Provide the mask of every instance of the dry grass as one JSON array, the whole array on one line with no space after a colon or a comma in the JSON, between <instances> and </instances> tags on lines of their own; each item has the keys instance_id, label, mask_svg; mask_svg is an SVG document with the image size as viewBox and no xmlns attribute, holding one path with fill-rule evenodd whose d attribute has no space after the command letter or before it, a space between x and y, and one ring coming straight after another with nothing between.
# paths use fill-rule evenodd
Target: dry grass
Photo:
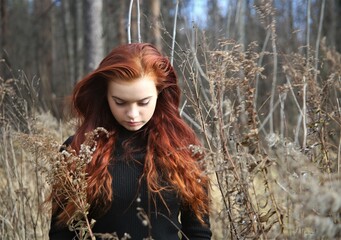
<instances>
[{"instance_id":1,"label":"dry grass","mask_svg":"<svg viewBox=\"0 0 341 240\"><path fill-rule=\"evenodd\" d=\"M260 88L268 85L269 78L264 73L276 70L269 65L264 69L260 64L260 58L265 55L272 57L273 53L257 52L257 45L253 43L244 52L239 44L231 40L222 42L219 49L211 50L203 43L200 49L185 51L180 66L185 77L185 100L181 112L201 137L208 154L205 162L208 167L208 173L212 178L212 213L211 220L214 239L331 239L341 238L340 214L341 210L340 189L341 149L340 118L341 114L339 101L341 72L341 56L322 43L318 69L314 68L316 59L298 54L277 56L282 64L280 73L274 72L278 77L274 90ZM49 191L51 181L63 180L68 169L56 164L66 153L58 153L59 145L72 131L70 125L59 122L47 113L40 113L36 100L35 84L22 75L17 78L0 80L1 135L0 144L1 157L0 162L1 185L0 204L0 235L5 239L46 239L49 226L49 209L40 208ZM81 215L73 218L73 227L84 229L84 218L88 205L84 201L79 205ZM86 161L80 161L79 156L72 155L73 162L84 168ZM83 176L79 176L76 186L85 181ZM76 191L73 195L80 194L77 201L85 196ZM81 188L67 189L68 193ZM92 224L85 221L85 228ZM272 95L274 100L273 104L269 100ZM107 238L116 239L113 234ZM76 179L68 179L71 184ZM85 159L92 157L90 152ZM81 219L81 225L76 224ZM94 146L93 142L87 145Z\"/></svg>"},{"instance_id":2,"label":"dry grass","mask_svg":"<svg viewBox=\"0 0 341 240\"><path fill-rule=\"evenodd\" d=\"M0 118L1 126L0 152L1 152L0 164L2 184L0 189L1 193L0 202L1 207L0 212L0 219L1 225L0 234L3 239L47 239L47 232L49 228L49 216L48 212L42 209L42 205L49 191L49 187L42 173L46 166L45 162L47 150L55 152L57 148L42 143L50 141L51 135L57 130L51 128L48 134L42 134L43 128L39 124L36 107L34 103L35 99L35 90L30 88L35 84L27 80L23 74L17 79L9 79L5 80L0 78L0 100L1 114ZM20 140L23 133L29 136L36 136L37 140L34 145L26 145ZM50 116L50 123L56 122Z\"/></svg>"},{"instance_id":3,"label":"dry grass","mask_svg":"<svg viewBox=\"0 0 341 240\"><path fill-rule=\"evenodd\" d=\"M183 107L183 116L196 128L207 148L208 156L206 160L212 177L212 227L215 239L333 239L341 237L339 188L340 168L340 107L339 103L341 70L340 55L322 44L319 69L314 68L315 58L307 59L299 54L277 56L283 62L281 74L277 73L278 77L274 95L274 105L269 100L272 95L271 90L259 89L269 79L263 75L264 69L258 65L260 56L266 54L255 52L256 46L253 42L245 52L241 51L241 46L232 40L223 41L219 50L207 51L204 46L186 54L183 59L183 75L190 76L186 82L186 100ZM199 52L204 60L202 65L197 59Z\"/></svg>"}]
</instances>

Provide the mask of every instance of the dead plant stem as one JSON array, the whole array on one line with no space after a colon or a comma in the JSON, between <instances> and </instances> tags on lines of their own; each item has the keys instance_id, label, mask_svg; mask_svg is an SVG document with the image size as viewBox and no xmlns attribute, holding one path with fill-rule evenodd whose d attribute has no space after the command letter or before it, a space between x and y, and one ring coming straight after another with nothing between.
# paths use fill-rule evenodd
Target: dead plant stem
<instances>
[{"instance_id":1,"label":"dead plant stem","mask_svg":"<svg viewBox=\"0 0 341 240\"><path fill-rule=\"evenodd\" d=\"M128 39L128 43L131 43L132 42L131 37L131 22L132 14L133 0L130 1L128 16L128 24L127 29Z\"/></svg>"},{"instance_id":2,"label":"dead plant stem","mask_svg":"<svg viewBox=\"0 0 341 240\"><path fill-rule=\"evenodd\" d=\"M317 75L318 71L317 72L318 67L319 49L320 42L321 38L323 22L324 18L325 0L322 0L321 6L321 10L319 22L319 25L317 37L315 48L315 67L314 80L316 84L317 79Z\"/></svg>"},{"instance_id":3,"label":"dead plant stem","mask_svg":"<svg viewBox=\"0 0 341 240\"><path fill-rule=\"evenodd\" d=\"M5 166L6 177L7 183L8 189L7 187L7 192L9 199L14 199L14 190L12 180L11 173L9 172L11 168L9 164L9 158L8 154L6 137L8 133L8 127L4 126L2 130L3 134L3 158Z\"/></svg>"},{"instance_id":4,"label":"dead plant stem","mask_svg":"<svg viewBox=\"0 0 341 240\"><path fill-rule=\"evenodd\" d=\"M273 205L274 206L277 217L279 223L281 228L281 232L283 232L284 228L284 227L281 214L279 211L280 211L274 195L272 190L269 184L267 176L267 173L264 167L262 170L263 176L265 180L265 188L269 193L270 198Z\"/></svg>"},{"instance_id":5,"label":"dead plant stem","mask_svg":"<svg viewBox=\"0 0 341 240\"><path fill-rule=\"evenodd\" d=\"M328 155L327 145L325 139L325 126L322 126L321 129L320 134L320 138L321 148L323 156L323 160L325 161L325 165L326 165L324 169L326 169L328 174L331 174L332 170L331 172L330 165L330 161Z\"/></svg>"},{"instance_id":6,"label":"dead plant stem","mask_svg":"<svg viewBox=\"0 0 341 240\"><path fill-rule=\"evenodd\" d=\"M280 103L280 100L278 99L273 106L271 110L265 118L261 123L261 125L259 127L259 131L262 131L266 124L271 118L274 113L275 109L277 108Z\"/></svg>"},{"instance_id":7,"label":"dead plant stem","mask_svg":"<svg viewBox=\"0 0 341 240\"><path fill-rule=\"evenodd\" d=\"M87 216L85 213L84 216L87 226L87 228L89 232L89 234L91 238L91 240L94 240L95 238L94 233L93 235L92 229Z\"/></svg>"},{"instance_id":8,"label":"dead plant stem","mask_svg":"<svg viewBox=\"0 0 341 240\"><path fill-rule=\"evenodd\" d=\"M177 0L176 3L175 13L174 17L173 28L172 43L171 54L170 62L171 60L171 65L173 65L174 58L175 46L176 33L177 27L177 18L178 14L179 2L181 0Z\"/></svg>"},{"instance_id":9,"label":"dead plant stem","mask_svg":"<svg viewBox=\"0 0 341 240\"><path fill-rule=\"evenodd\" d=\"M271 35L271 29L269 29L268 28L266 37L264 41L261 53L260 52L259 57L257 65L258 67L262 66L266 48ZM259 89L259 79L260 73L257 73L256 77L255 86L254 106L254 112L258 112L257 109L257 100Z\"/></svg>"},{"instance_id":10,"label":"dead plant stem","mask_svg":"<svg viewBox=\"0 0 341 240\"><path fill-rule=\"evenodd\" d=\"M140 10L140 1L138 0L136 1L137 11L137 22L138 38L138 42L140 43L142 42L141 33L141 25L140 27L141 23Z\"/></svg>"},{"instance_id":11,"label":"dead plant stem","mask_svg":"<svg viewBox=\"0 0 341 240\"><path fill-rule=\"evenodd\" d=\"M201 124L201 128L204 134L206 144L207 144L209 149L212 150L211 143L210 139L208 139L208 130L206 126L206 122L202 112L202 109L200 103L200 96L197 84L194 83L193 86L194 88L194 95L195 101L194 101L196 106L195 106L199 115L199 120ZM192 81L194 82L194 80Z\"/></svg>"},{"instance_id":12,"label":"dead plant stem","mask_svg":"<svg viewBox=\"0 0 341 240\"><path fill-rule=\"evenodd\" d=\"M307 100L307 85L306 78L307 77L303 76L303 87L302 102L303 104L302 109L303 115L302 113L302 118L303 124L302 122L303 128L303 137L302 148L305 149L306 149L307 137L307 121L306 116L307 112L306 108Z\"/></svg>"},{"instance_id":13,"label":"dead plant stem","mask_svg":"<svg viewBox=\"0 0 341 240\"><path fill-rule=\"evenodd\" d=\"M341 128L340 128L338 149L337 156L337 172L340 177L341 163L341 155L340 157L341 153ZM338 111L338 115L341 116L341 112L340 103L338 98L336 98L337 107Z\"/></svg>"},{"instance_id":14,"label":"dead plant stem","mask_svg":"<svg viewBox=\"0 0 341 240\"><path fill-rule=\"evenodd\" d=\"M221 143L222 148L224 156L224 160L228 160L228 163L229 161L231 165L233 170L233 173L237 181L239 181L241 180L239 174L238 174L236 165L233 160L229 154L229 152L226 141L226 136L223 126L224 128L223 119L218 117L219 131L220 136L219 136ZM218 112L218 116L223 116L221 105L221 101L219 100L217 104L218 104L217 110ZM220 99L220 89L221 88L217 89L217 98Z\"/></svg>"},{"instance_id":15,"label":"dead plant stem","mask_svg":"<svg viewBox=\"0 0 341 240\"><path fill-rule=\"evenodd\" d=\"M36 185L36 195L37 205L38 209L41 205L41 203L42 203L40 194L43 189L40 184L39 177L38 169L37 169L39 165L38 160L38 154L36 154L35 161L35 167L34 169ZM40 217L39 210L38 213L34 222L32 218L33 225L36 226L39 218ZM34 226L34 230L35 236L36 234L36 229Z\"/></svg>"},{"instance_id":16,"label":"dead plant stem","mask_svg":"<svg viewBox=\"0 0 341 240\"><path fill-rule=\"evenodd\" d=\"M340 158L341 150L341 129L339 135L340 135L339 140L339 144L337 154L337 173L340 177L341 162L341 156Z\"/></svg>"},{"instance_id":17,"label":"dead plant stem","mask_svg":"<svg viewBox=\"0 0 341 240\"><path fill-rule=\"evenodd\" d=\"M271 113L269 121L270 123L270 133L271 135L274 131L273 115L275 106L274 105L276 88L277 84L277 64L278 60L277 53L276 39L274 27L270 27L272 28L271 38L273 54L273 75L271 92L270 105L270 111Z\"/></svg>"},{"instance_id":18,"label":"dead plant stem","mask_svg":"<svg viewBox=\"0 0 341 240\"><path fill-rule=\"evenodd\" d=\"M230 194L226 194L223 192L223 188L217 174L219 174L216 172L217 177L220 191L222 196L223 200L225 203L227 213L228 213L229 222L231 227L230 230L231 238L232 240L234 235L235 236L237 240L239 239L239 235L237 231L236 227L234 223L234 219L232 218L232 214L230 210L232 205L231 203ZM227 191L229 188L229 182L226 176L225 181ZM228 204L227 206L226 204L227 204L225 199L225 195L227 196Z\"/></svg>"},{"instance_id":19,"label":"dead plant stem","mask_svg":"<svg viewBox=\"0 0 341 240\"><path fill-rule=\"evenodd\" d=\"M279 96L280 104L280 137L283 139L285 135L284 133L285 129L285 114L284 105L287 95L286 91L285 93L281 93Z\"/></svg>"},{"instance_id":20,"label":"dead plant stem","mask_svg":"<svg viewBox=\"0 0 341 240\"><path fill-rule=\"evenodd\" d=\"M300 115L303 115L303 112L294 92L293 89L291 82L290 77L286 75L287 85L288 85L294 101L300 113Z\"/></svg>"}]
</instances>

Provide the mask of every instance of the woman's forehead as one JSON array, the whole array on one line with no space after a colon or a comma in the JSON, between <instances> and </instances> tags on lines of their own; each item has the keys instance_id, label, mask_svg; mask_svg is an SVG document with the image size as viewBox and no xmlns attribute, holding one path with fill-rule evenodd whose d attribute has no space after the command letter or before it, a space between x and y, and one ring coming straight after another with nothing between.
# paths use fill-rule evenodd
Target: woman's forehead
<instances>
[{"instance_id":1,"label":"woman's forehead","mask_svg":"<svg viewBox=\"0 0 341 240\"><path fill-rule=\"evenodd\" d=\"M129 101L135 101L140 100L157 95L156 85L155 84L154 79L146 76L132 81L117 80L113 80L109 82L108 87L108 95L112 97L118 98L122 100Z\"/></svg>"}]
</instances>

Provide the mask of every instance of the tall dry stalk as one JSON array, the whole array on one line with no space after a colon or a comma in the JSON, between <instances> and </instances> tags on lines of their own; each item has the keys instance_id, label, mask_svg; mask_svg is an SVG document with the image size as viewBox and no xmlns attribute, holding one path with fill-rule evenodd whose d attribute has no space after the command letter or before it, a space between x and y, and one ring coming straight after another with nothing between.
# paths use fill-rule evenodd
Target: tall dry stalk
<instances>
[{"instance_id":1,"label":"tall dry stalk","mask_svg":"<svg viewBox=\"0 0 341 240\"><path fill-rule=\"evenodd\" d=\"M1 191L0 204L2 206L0 210L0 220L1 224L0 235L5 239L46 239L49 226L49 216L41 208L47 193L48 188L40 173L41 164L38 157L39 153L35 152L30 156L18 139L18 133L23 132L27 134L31 134L33 129L37 124L38 113L36 112L37 96L34 86L38 86L34 79L29 81L25 75L21 73L18 78L4 79L0 78L0 121L1 125L0 130L1 135L0 144L0 171L2 182L0 190Z\"/></svg>"},{"instance_id":2,"label":"tall dry stalk","mask_svg":"<svg viewBox=\"0 0 341 240\"><path fill-rule=\"evenodd\" d=\"M333 130L340 128L340 114L338 102L341 72L339 66L341 58L334 54L322 43L320 61L324 61L324 69L314 69L315 60L310 53L310 60L301 54L280 55L285 80L274 89L279 98L268 115L279 113L280 118L274 125L281 133L267 134L263 129L269 117L261 118L258 110L264 106L255 103L256 95L256 81L266 81L263 70L259 65L261 54L257 52L257 45L252 42L245 52L240 51L240 45L231 40L222 41L219 49L211 50L202 42L202 48L194 48L183 55L181 67L186 86L184 90L186 100L181 108L184 116L197 130L205 145L207 154L206 163L209 167L208 173L212 178L212 227L214 234L213 239L270 239L277 238L304 239L308 238L329 239L340 237L340 223L337 216L340 212L339 201L335 199L339 190L337 172L339 168L337 158L340 154L339 131ZM297 133L295 120L305 115L302 123L306 129ZM240 103L236 88L243 90L245 102ZM328 206L315 212L324 201L328 201ZM242 124L241 115L247 118L246 124ZM297 136L305 141L294 141ZM314 81L316 72L320 81ZM309 205L301 204L309 201Z\"/></svg>"}]
</instances>

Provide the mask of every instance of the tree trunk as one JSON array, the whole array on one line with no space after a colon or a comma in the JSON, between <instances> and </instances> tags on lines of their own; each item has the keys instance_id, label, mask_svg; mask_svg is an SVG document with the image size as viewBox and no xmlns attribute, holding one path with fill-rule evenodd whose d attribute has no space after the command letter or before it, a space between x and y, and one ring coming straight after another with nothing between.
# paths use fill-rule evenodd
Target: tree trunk
<instances>
[{"instance_id":1,"label":"tree trunk","mask_svg":"<svg viewBox=\"0 0 341 240\"><path fill-rule=\"evenodd\" d=\"M334 4L333 4L335 7L333 15L332 14L333 18L331 19L333 19L335 27L336 31L335 29L334 39L336 50L339 52L341 52L341 40L340 42L341 34L341 21L337 19L340 15L339 14L341 10L341 2L339 1L334 1Z\"/></svg>"},{"instance_id":2,"label":"tree trunk","mask_svg":"<svg viewBox=\"0 0 341 240\"><path fill-rule=\"evenodd\" d=\"M75 71L75 75L74 84L84 75L84 53L83 48L84 42L83 35L84 37L83 30L83 14L82 10L83 8L82 1L78 0L71 1L72 5L72 12L73 12L72 16L74 17L73 22L74 27L73 36L73 47L75 51L74 58Z\"/></svg>"},{"instance_id":3,"label":"tree trunk","mask_svg":"<svg viewBox=\"0 0 341 240\"><path fill-rule=\"evenodd\" d=\"M7 19L7 13L6 0L1 0L0 3L1 24L0 46L0 59L6 59L5 49L6 47L6 35ZM1 64L0 69L0 77L6 78L5 77L5 68L4 64Z\"/></svg>"},{"instance_id":4,"label":"tree trunk","mask_svg":"<svg viewBox=\"0 0 341 240\"><path fill-rule=\"evenodd\" d=\"M120 8L118 21L119 23L119 30L118 35L119 43L122 44L127 43L127 22L126 17L127 13L126 0L120 0L120 3L119 8Z\"/></svg>"},{"instance_id":5,"label":"tree trunk","mask_svg":"<svg viewBox=\"0 0 341 240\"><path fill-rule=\"evenodd\" d=\"M83 4L84 4L84 37L85 59L85 72L89 72L95 69L103 58L104 44L103 34L102 15L103 2L100 0L92 1L94 0L85 0Z\"/></svg>"},{"instance_id":6,"label":"tree trunk","mask_svg":"<svg viewBox=\"0 0 341 240\"><path fill-rule=\"evenodd\" d=\"M138 29L137 22L137 8L136 4L133 4L131 15L131 42L134 43L132 42L137 42L138 38L137 29Z\"/></svg>"},{"instance_id":7,"label":"tree trunk","mask_svg":"<svg viewBox=\"0 0 341 240\"><path fill-rule=\"evenodd\" d=\"M6 33L7 17L7 13L6 0L0 0L0 6L1 24L1 30L0 41L1 51L2 53L4 46L5 48L6 42Z\"/></svg>"},{"instance_id":8,"label":"tree trunk","mask_svg":"<svg viewBox=\"0 0 341 240\"><path fill-rule=\"evenodd\" d=\"M288 44L288 52L290 52L294 49L296 49L296 43L295 38L296 40L296 36L297 35L293 34L294 30L294 19L293 6L293 2L291 1L287 1L288 7L288 26L289 30L288 31L288 35L287 35L289 38L290 44Z\"/></svg>"},{"instance_id":9,"label":"tree trunk","mask_svg":"<svg viewBox=\"0 0 341 240\"><path fill-rule=\"evenodd\" d=\"M152 8L152 23L154 23L153 28L154 38L153 42L157 48L161 51L162 49L161 35L160 26L160 0L153 0L152 3L151 10Z\"/></svg>"},{"instance_id":10,"label":"tree trunk","mask_svg":"<svg viewBox=\"0 0 341 240\"><path fill-rule=\"evenodd\" d=\"M62 1L61 8L63 35L63 40L65 48L65 70L67 81L66 86L69 82L72 89L75 76L75 69L73 59L75 49L73 48L72 43L72 38L71 33L75 31L72 29L73 25L71 23L71 15L70 2L68 1Z\"/></svg>"},{"instance_id":11,"label":"tree trunk","mask_svg":"<svg viewBox=\"0 0 341 240\"><path fill-rule=\"evenodd\" d=\"M210 0L208 6L208 15L212 17L209 18L210 26L212 29L212 33L214 38L216 39L220 39L222 37L220 36L219 36L221 31L220 27L221 27L220 21L221 17L219 12L218 1L216 0ZM216 43L215 43L216 45L218 44Z\"/></svg>"},{"instance_id":12,"label":"tree trunk","mask_svg":"<svg viewBox=\"0 0 341 240\"><path fill-rule=\"evenodd\" d=\"M246 39L245 35L246 29L245 23L246 11L246 7L247 1L241 1L239 2L238 3L239 7L238 5L239 11L238 9L239 15L235 17L238 19L238 41L241 45L242 43L242 50L244 51L246 43Z\"/></svg>"},{"instance_id":13,"label":"tree trunk","mask_svg":"<svg viewBox=\"0 0 341 240\"><path fill-rule=\"evenodd\" d=\"M37 66L38 75L41 80L41 86L40 90L41 102L44 110L52 109L54 115L58 114L54 111L53 100L50 96L54 96L55 94L52 83L53 72L52 67L53 63L52 46L52 26L51 19L52 15L49 13L53 6L50 0L35 0L34 3L34 7L36 22L34 29L36 39L35 46L35 54Z\"/></svg>"}]
</instances>

